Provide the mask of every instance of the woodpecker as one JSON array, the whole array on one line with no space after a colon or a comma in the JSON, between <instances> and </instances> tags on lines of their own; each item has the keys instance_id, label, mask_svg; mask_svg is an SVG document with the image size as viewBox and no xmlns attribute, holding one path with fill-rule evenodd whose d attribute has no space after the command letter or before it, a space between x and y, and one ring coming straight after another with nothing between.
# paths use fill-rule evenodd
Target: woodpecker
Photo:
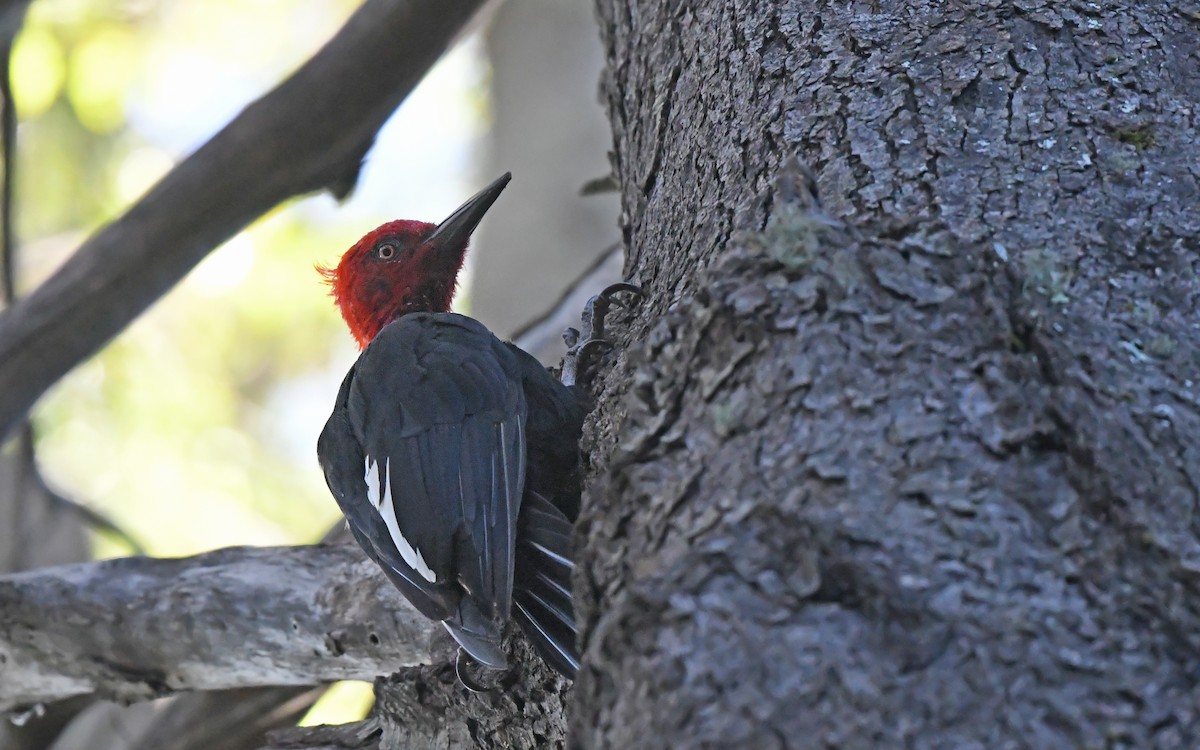
<instances>
[{"instance_id":1,"label":"woodpecker","mask_svg":"<svg viewBox=\"0 0 1200 750\"><path fill-rule=\"evenodd\" d=\"M544 660L564 676L574 677L579 661L571 593L571 530L579 509L578 445L585 405L572 388L559 382L534 358L511 343L502 342L477 321L449 310L471 234L511 179L507 172L466 202L438 225L404 219L383 224L353 245L333 268L318 268L362 353L341 383L334 408L318 440L318 456L329 487L358 543L418 611L442 624L470 657L488 668L506 668L500 637L505 623L514 618Z\"/></svg>"}]
</instances>

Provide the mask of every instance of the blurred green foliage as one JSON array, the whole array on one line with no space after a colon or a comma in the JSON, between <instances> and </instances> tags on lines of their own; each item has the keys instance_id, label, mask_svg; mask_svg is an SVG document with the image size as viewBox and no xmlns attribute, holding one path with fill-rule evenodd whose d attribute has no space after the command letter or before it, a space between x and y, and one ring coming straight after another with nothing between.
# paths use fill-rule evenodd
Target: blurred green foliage
<instances>
[{"instance_id":1,"label":"blurred green foliage","mask_svg":"<svg viewBox=\"0 0 1200 750\"><path fill-rule=\"evenodd\" d=\"M36 411L41 462L53 483L110 516L155 554L186 554L229 544L278 544L316 539L338 517L313 459L319 407L325 408L337 384L335 369L348 363L347 340L311 266L315 260L334 258L358 228L313 220L305 210L292 207L269 216L207 258L184 282L101 353L58 384ZM28 289L65 261L80 239L125 209L182 156L319 47L353 8L352 3L293 0L247 3L226 0L165 3L41 0L33 5L14 47L14 92L20 116L16 210L22 288ZM126 552L101 538L96 549L101 556ZM171 118L191 106L198 116Z\"/></svg>"},{"instance_id":2,"label":"blurred green foliage","mask_svg":"<svg viewBox=\"0 0 1200 750\"><path fill-rule=\"evenodd\" d=\"M343 337L341 326L310 265L323 249L309 245L323 234L300 219L277 214L218 250L178 287L98 355L62 381L38 408L39 456L54 481L111 516L154 554L187 554L230 544L281 544L315 540L336 521L337 511L324 486L312 452L321 418L338 383L331 367L331 347ZM101 554L124 553L102 538L97 548ZM292 404L280 392L297 396Z\"/></svg>"}]
</instances>

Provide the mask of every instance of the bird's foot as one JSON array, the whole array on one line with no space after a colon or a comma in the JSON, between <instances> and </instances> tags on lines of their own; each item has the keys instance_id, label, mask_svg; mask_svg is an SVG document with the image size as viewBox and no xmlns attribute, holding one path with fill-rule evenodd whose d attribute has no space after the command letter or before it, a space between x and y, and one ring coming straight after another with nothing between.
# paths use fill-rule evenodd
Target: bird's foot
<instances>
[{"instance_id":1,"label":"bird's foot","mask_svg":"<svg viewBox=\"0 0 1200 750\"><path fill-rule=\"evenodd\" d=\"M635 300L640 300L645 296L640 287L628 282L619 282L606 288L588 300L581 315L580 329L568 328L563 332L563 337L568 349L563 361L561 379L564 385L575 385L580 375L586 368L591 356L599 351L609 349L613 346L604 336L604 325L605 317L613 306L627 307L631 304L622 301L617 295L628 294Z\"/></svg>"},{"instance_id":2,"label":"bird's foot","mask_svg":"<svg viewBox=\"0 0 1200 750\"><path fill-rule=\"evenodd\" d=\"M495 686L488 686L478 679L476 675L472 674L472 667L480 666L470 658L465 649L459 648L455 662L455 673L460 684L469 691L476 694L485 693L495 690Z\"/></svg>"}]
</instances>

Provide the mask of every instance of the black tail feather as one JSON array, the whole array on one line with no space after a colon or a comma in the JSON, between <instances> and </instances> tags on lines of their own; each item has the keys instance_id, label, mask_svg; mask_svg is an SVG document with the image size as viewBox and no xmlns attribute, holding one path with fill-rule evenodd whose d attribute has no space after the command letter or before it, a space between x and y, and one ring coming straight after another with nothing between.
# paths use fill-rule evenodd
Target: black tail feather
<instances>
[{"instance_id":1,"label":"black tail feather","mask_svg":"<svg viewBox=\"0 0 1200 750\"><path fill-rule=\"evenodd\" d=\"M563 675L573 678L579 666L576 625L571 594L571 577L574 567L570 545L572 526L565 516L546 499L534 492L526 492L518 524L516 567L514 581L513 616L543 659Z\"/></svg>"},{"instance_id":2,"label":"black tail feather","mask_svg":"<svg viewBox=\"0 0 1200 750\"><path fill-rule=\"evenodd\" d=\"M575 628L575 620L572 608L572 602L568 593L564 593L560 584L553 582L540 574L537 579L528 586L523 586L521 590L531 610L535 608L548 616L573 632Z\"/></svg>"},{"instance_id":3,"label":"black tail feather","mask_svg":"<svg viewBox=\"0 0 1200 750\"><path fill-rule=\"evenodd\" d=\"M574 629L553 628L543 627L549 622L544 613L539 613L536 605L531 606L531 599L521 592L514 592L514 617L543 660L562 675L573 679L579 667L579 658L577 648L574 643L575 635Z\"/></svg>"},{"instance_id":4,"label":"black tail feather","mask_svg":"<svg viewBox=\"0 0 1200 750\"><path fill-rule=\"evenodd\" d=\"M539 571L537 574L539 584L549 588L553 597L561 597L570 603L572 594L570 590L564 582L555 580L544 573Z\"/></svg>"},{"instance_id":5,"label":"black tail feather","mask_svg":"<svg viewBox=\"0 0 1200 750\"><path fill-rule=\"evenodd\" d=\"M507 667L507 661L501 646L501 634L498 625L484 616L472 599L464 597L460 602L457 617L443 620L442 624L452 636L475 661L494 669L503 669Z\"/></svg>"}]
</instances>

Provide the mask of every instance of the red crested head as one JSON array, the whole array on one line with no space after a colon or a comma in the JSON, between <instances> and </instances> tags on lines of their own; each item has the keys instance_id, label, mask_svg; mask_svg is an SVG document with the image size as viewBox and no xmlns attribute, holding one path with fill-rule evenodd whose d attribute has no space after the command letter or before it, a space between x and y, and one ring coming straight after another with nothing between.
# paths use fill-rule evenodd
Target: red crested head
<instances>
[{"instance_id":1,"label":"red crested head","mask_svg":"<svg viewBox=\"0 0 1200 750\"><path fill-rule=\"evenodd\" d=\"M331 294L359 347L364 348L387 323L408 312L448 310L457 284L457 275L465 258L466 242L455 252L445 248L431 248L422 242L437 228L431 223L398 219L384 224L363 237L345 253L335 267L317 267L331 288Z\"/></svg>"},{"instance_id":2,"label":"red crested head","mask_svg":"<svg viewBox=\"0 0 1200 750\"><path fill-rule=\"evenodd\" d=\"M363 237L343 255L336 267L316 267L331 287L331 293L359 347L364 349L384 326L405 314L413 312L444 312L449 310L471 233L512 177L507 173L470 199L438 225L418 221L400 220L385 223Z\"/></svg>"}]
</instances>

